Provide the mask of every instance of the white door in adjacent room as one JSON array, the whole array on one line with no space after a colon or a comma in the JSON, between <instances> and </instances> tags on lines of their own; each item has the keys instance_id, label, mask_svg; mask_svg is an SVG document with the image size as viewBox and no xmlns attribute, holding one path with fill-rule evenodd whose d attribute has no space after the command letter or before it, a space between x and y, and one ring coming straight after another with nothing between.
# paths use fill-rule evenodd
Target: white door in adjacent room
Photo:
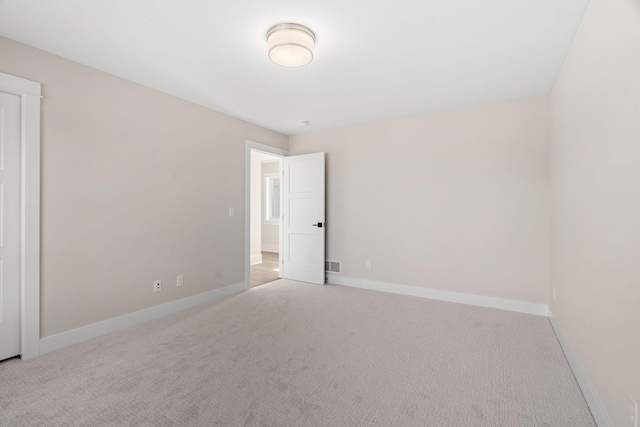
<instances>
[{"instance_id":1,"label":"white door in adjacent room","mask_svg":"<svg viewBox=\"0 0 640 427\"><path fill-rule=\"evenodd\" d=\"M283 161L283 240L282 244L283 258L283 278L318 284L325 284L325 270L324 266L325 252L325 153L314 153L313 154L285 157Z\"/></svg>"},{"instance_id":2,"label":"white door in adjacent room","mask_svg":"<svg viewBox=\"0 0 640 427\"><path fill-rule=\"evenodd\" d=\"M20 96L4 92L0 88L0 361L20 354L20 218L20 176L21 154L20 150L21 120L21 100Z\"/></svg>"}]
</instances>

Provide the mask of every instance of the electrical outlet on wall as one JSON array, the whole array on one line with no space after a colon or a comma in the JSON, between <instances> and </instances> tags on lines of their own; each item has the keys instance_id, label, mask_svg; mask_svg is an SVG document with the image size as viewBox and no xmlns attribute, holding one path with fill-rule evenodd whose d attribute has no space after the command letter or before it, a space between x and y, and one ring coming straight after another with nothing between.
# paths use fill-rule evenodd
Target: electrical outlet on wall
<instances>
[{"instance_id":1,"label":"electrical outlet on wall","mask_svg":"<svg viewBox=\"0 0 640 427\"><path fill-rule=\"evenodd\" d=\"M162 290L162 280L155 280L154 283L154 292L158 292Z\"/></svg>"},{"instance_id":2,"label":"electrical outlet on wall","mask_svg":"<svg viewBox=\"0 0 640 427\"><path fill-rule=\"evenodd\" d=\"M639 427L638 420L638 405L632 397L631 395L628 396L629 412L629 426L632 427Z\"/></svg>"},{"instance_id":3,"label":"electrical outlet on wall","mask_svg":"<svg viewBox=\"0 0 640 427\"><path fill-rule=\"evenodd\" d=\"M365 261L365 269L367 270L371 270L372 266L372 265L371 261Z\"/></svg>"},{"instance_id":4,"label":"electrical outlet on wall","mask_svg":"<svg viewBox=\"0 0 640 427\"><path fill-rule=\"evenodd\" d=\"M183 275L178 275L177 278L177 286L179 287L184 285L184 279Z\"/></svg>"}]
</instances>

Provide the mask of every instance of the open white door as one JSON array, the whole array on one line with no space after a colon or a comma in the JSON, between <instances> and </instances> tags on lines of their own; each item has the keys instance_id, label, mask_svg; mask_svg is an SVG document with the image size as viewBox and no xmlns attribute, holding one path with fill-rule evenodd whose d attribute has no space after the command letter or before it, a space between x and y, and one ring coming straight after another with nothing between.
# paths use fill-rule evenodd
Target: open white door
<instances>
[{"instance_id":1,"label":"open white door","mask_svg":"<svg viewBox=\"0 0 640 427\"><path fill-rule=\"evenodd\" d=\"M21 354L20 293L20 241L21 213L20 174L21 148L20 144L21 132L21 96L4 92L0 90L0 361Z\"/></svg>"},{"instance_id":2,"label":"open white door","mask_svg":"<svg viewBox=\"0 0 640 427\"><path fill-rule=\"evenodd\" d=\"M284 278L318 284L325 284L324 262L325 254L325 153L316 153L304 155L285 157L283 164L283 217L282 266Z\"/></svg>"}]
</instances>

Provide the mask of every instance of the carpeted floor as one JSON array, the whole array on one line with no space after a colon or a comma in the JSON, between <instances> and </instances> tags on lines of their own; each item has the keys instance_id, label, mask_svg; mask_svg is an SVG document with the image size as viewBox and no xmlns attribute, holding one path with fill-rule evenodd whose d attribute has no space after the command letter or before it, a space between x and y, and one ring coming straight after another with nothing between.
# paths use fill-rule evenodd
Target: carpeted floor
<instances>
[{"instance_id":1,"label":"carpeted floor","mask_svg":"<svg viewBox=\"0 0 640 427\"><path fill-rule=\"evenodd\" d=\"M216 304L208 304L97 339L26 362L11 360L0 363L0 426L318 426L526 426L583 427L596 426L547 318L331 285L319 286L281 280L255 288Z\"/></svg>"}]
</instances>

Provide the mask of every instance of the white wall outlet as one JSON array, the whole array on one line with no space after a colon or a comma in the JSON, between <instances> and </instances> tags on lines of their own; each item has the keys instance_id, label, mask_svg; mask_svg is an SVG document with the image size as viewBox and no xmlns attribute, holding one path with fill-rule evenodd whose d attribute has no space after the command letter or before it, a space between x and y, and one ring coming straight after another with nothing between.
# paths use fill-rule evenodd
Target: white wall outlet
<instances>
[{"instance_id":1,"label":"white wall outlet","mask_svg":"<svg viewBox=\"0 0 640 427\"><path fill-rule=\"evenodd\" d=\"M628 396L629 414L629 426L634 427L639 427L638 412L638 405L634 400L631 395Z\"/></svg>"},{"instance_id":2,"label":"white wall outlet","mask_svg":"<svg viewBox=\"0 0 640 427\"><path fill-rule=\"evenodd\" d=\"M154 283L154 292L158 292L162 290L162 280L155 280Z\"/></svg>"},{"instance_id":3,"label":"white wall outlet","mask_svg":"<svg viewBox=\"0 0 640 427\"><path fill-rule=\"evenodd\" d=\"M184 285L184 279L183 275L178 275L177 278L177 286L179 287Z\"/></svg>"},{"instance_id":4,"label":"white wall outlet","mask_svg":"<svg viewBox=\"0 0 640 427\"><path fill-rule=\"evenodd\" d=\"M371 261L365 261L365 269L367 270L371 270L372 266L372 265Z\"/></svg>"},{"instance_id":5,"label":"white wall outlet","mask_svg":"<svg viewBox=\"0 0 640 427\"><path fill-rule=\"evenodd\" d=\"M235 209L232 207L230 207L229 210L229 216L232 217L235 215Z\"/></svg>"}]
</instances>

